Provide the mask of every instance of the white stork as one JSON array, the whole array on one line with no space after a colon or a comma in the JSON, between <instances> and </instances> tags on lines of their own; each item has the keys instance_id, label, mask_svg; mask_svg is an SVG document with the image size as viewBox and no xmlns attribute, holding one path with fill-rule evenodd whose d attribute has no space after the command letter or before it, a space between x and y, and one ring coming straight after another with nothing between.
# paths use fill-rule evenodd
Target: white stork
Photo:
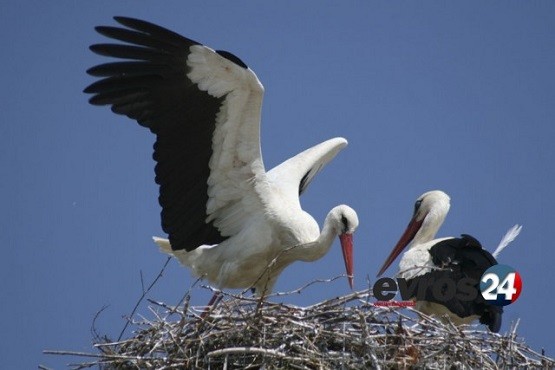
<instances>
[{"instance_id":1,"label":"white stork","mask_svg":"<svg viewBox=\"0 0 555 370\"><path fill-rule=\"evenodd\" d=\"M260 117L264 89L254 72L237 57L226 51L217 51L152 23L125 17L114 17L123 27L96 26L96 32L124 43L91 45L90 50L100 55L123 59L93 67L86 72L101 79L86 88L84 92L93 94L89 102L94 105L110 105L113 112L131 117L155 134L154 154L156 181L159 185L162 227L170 239L153 238L163 251L174 256L197 276L205 278L219 288L253 288L258 295L270 292L282 270L294 261L316 261L329 251L335 237L339 235L349 283L352 289L353 273L352 236L359 223L356 212L346 205L335 206L327 215L321 233L317 221L301 208L299 198L314 177L348 142L342 138L330 139L300 153L269 171L265 171L260 148Z\"/></svg>"},{"instance_id":2,"label":"white stork","mask_svg":"<svg viewBox=\"0 0 555 370\"><path fill-rule=\"evenodd\" d=\"M421 301L416 300L416 309L428 315L434 315L442 319L446 316L455 324L467 324L478 318L482 324L487 324L491 331L498 332L501 325L502 307L487 304L477 288L482 275L491 266L498 263L495 259L475 238L464 234L459 238L449 237L433 239L441 226L450 208L450 198L446 193L438 190L426 192L416 200L414 213L405 231L378 273L379 277L389 267L400 253L410 244L410 248L402 257L399 266L400 270L397 276L407 280L407 284L413 284L422 281L438 281L443 278L459 281L464 278L469 278L477 282L474 288L478 290L474 300L462 300L455 297L446 301L437 299L432 293L432 288L429 284L425 294L425 299Z\"/></svg>"}]
</instances>

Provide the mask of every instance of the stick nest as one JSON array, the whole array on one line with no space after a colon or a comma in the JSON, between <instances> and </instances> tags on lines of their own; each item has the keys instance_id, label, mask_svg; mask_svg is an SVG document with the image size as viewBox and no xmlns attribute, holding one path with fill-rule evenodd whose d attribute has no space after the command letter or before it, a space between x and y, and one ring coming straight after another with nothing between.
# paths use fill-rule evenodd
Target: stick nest
<instances>
[{"instance_id":1,"label":"stick nest","mask_svg":"<svg viewBox=\"0 0 555 370\"><path fill-rule=\"evenodd\" d=\"M207 311L205 307L189 306L190 294L176 307L149 300L152 319L129 320L129 325L134 329L132 337L117 341L95 334L95 346L99 353L46 351L51 354L88 357L88 362L69 365L76 369L97 366L102 369L142 369L146 368L169 369L284 369L408 369L415 368L438 369L476 369L533 368L550 369L555 367L555 360L532 350L521 340L517 339L516 324L504 336L468 326L457 327L449 323L445 324L408 308L375 307L372 302L371 289L327 300L307 307L276 303L241 295L222 293L223 299Z\"/></svg>"}]
</instances>

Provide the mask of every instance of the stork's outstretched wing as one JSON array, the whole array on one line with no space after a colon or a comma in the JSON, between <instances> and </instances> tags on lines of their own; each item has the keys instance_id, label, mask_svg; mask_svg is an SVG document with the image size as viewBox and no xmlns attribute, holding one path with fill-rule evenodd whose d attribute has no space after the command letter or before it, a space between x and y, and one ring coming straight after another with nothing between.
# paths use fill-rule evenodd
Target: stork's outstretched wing
<instances>
[{"instance_id":1,"label":"stork's outstretched wing","mask_svg":"<svg viewBox=\"0 0 555 370\"><path fill-rule=\"evenodd\" d=\"M239 59L228 52L216 51L161 27L144 21L123 17L114 17L124 27L96 27L98 33L124 43L91 45L91 50L98 54L123 60L99 65L88 70L88 74L101 78L86 88L84 92L93 94L89 102L95 105L110 105L113 112L130 117L156 134L154 150L156 181L160 186L159 202L162 207L162 228L168 234L173 249L192 250L203 244L216 244L235 234L246 217L253 217L262 208L255 186L256 181L265 176L260 149L260 112L264 89L254 73Z\"/></svg>"},{"instance_id":2,"label":"stork's outstretched wing","mask_svg":"<svg viewBox=\"0 0 555 370\"><path fill-rule=\"evenodd\" d=\"M321 169L337 155L337 153L347 145L347 140L341 137L337 137L318 144L302 152L273 168L267 173L269 180L279 182L284 191L283 195L287 197L290 202L298 202L298 196L304 192L312 180Z\"/></svg>"}]
</instances>

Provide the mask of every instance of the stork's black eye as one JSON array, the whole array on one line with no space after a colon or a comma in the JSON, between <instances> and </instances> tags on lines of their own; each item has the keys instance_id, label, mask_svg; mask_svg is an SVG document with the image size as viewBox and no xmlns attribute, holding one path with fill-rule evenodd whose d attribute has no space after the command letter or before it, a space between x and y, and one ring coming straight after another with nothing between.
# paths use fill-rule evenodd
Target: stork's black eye
<instances>
[{"instance_id":1,"label":"stork's black eye","mask_svg":"<svg viewBox=\"0 0 555 370\"><path fill-rule=\"evenodd\" d=\"M341 221L343 226L343 228L342 232L345 233L349 230L349 227L347 217L346 219L345 215L342 215L341 217Z\"/></svg>"},{"instance_id":2,"label":"stork's black eye","mask_svg":"<svg viewBox=\"0 0 555 370\"><path fill-rule=\"evenodd\" d=\"M421 205L422 201L422 199L420 199L415 202L414 210L414 214L416 214L418 211Z\"/></svg>"}]
</instances>

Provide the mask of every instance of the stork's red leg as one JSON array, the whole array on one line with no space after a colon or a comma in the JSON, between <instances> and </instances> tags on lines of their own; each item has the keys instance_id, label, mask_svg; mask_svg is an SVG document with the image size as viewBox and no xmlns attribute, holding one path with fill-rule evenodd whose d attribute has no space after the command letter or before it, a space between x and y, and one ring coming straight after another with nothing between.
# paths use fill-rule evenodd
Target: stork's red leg
<instances>
[{"instance_id":1,"label":"stork's red leg","mask_svg":"<svg viewBox=\"0 0 555 370\"><path fill-rule=\"evenodd\" d=\"M206 306L205 310L203 312L200 317L203 319L205 318L208 313L212 310L212 308L216 306L222 298L223 297L221 293L222 292L216 292L212 297Z\"/></svg>"}]
</instances>

